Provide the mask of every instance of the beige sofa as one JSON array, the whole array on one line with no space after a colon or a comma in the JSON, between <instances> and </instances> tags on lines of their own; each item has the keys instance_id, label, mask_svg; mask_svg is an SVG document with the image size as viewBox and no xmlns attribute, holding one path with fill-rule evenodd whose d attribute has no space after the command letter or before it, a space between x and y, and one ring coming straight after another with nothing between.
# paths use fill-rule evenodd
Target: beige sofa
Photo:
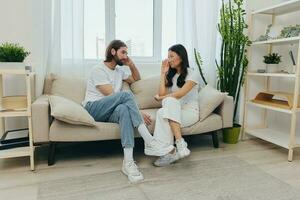
<instances>
[{"instance_id":1,"label":"beige sofa","mask_svg":"<svg viewBox=\"0 0 300 200\"><path fill-rule=\"evenodd\" d=\"M86 85L86 80L63 77L51 74L45 78L43 95L37 98L32 105L32 112L33 140L35 145L49 143L50 145L48 164L50 165L54 164L55 146L60 142L78 142L104 140L120 139L120 137L118 124L102 122L96 122L96 126L92 127L81 125L75 125L63 122L51 117L50 112L49 95L55 95L64 97L74 101L80 104L84 98ZM218 148L218 141L217 130L232 126L233 106L233 101L232 97L227 96L218 108L203 121L195 124L189 127L182 128L183 135L189 135L207 133L211 134L212 136L214 147ZM159 102L155 101L153 97L157 92L159 81L159 77L155 77L138 81L130 86L124 82L122 90L131 90L135 96L139 107L141 111L150 115L153 120L153 124L148 128L153 134L155 119L156 112L161 105Z\"/></svg>"}]
</instances>

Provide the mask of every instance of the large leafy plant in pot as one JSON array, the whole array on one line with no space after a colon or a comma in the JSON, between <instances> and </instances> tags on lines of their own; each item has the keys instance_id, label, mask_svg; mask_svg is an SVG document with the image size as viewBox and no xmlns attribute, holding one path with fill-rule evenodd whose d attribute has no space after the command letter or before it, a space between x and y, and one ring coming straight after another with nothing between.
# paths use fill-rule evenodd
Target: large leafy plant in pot
<instances>
[{"instance_id":1,"label":"large leafy plant in pot","mask_svg":"<svg viewBox=\"0 0 300 200\"><path fill-rule=\"evenodd\" d=\"M237 110L240 97L240 92L243 85L245 76L247 69L248 61L246 57L246 47L250 45L251 43L248 37L245 32L248 27L245 21L245 17L246 13L243 7L243 0L229 0L226 3L222 0L222 6L220 10L220 20L218 24L218 30L221 36L222 40L220 55L219 61L216 61L218 77L218 89L223 92L227 92L234 100L234 114L233 118L234 126L231 128L223 130L223 138L224 142L229 143L237 143L238 141L241 126L237 123L236 118Z\"/></svg>"}]
</instances>

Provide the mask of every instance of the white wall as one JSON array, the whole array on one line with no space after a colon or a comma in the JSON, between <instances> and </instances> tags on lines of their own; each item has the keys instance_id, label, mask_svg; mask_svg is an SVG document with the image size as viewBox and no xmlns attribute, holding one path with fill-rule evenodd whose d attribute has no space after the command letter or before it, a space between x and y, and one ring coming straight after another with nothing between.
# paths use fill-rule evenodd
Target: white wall
<instances>
[{"instance_id":1,"label":"white wall","mask_svg":"<svg viewBox=\"0 0 300 200\"><path fill-rule=\"evenodd\" d=\"M41 46L39 38L36 36L39 36L39 32L37 24L34 24L34 13L37 12L33 10L34 0L28 0L24 1L16 0L2 0L0 3L0 22L1 26L0 35L0 43L9 42L18 43L26 48L26 50L30 51L31 53L25 61L26 63L31 65L34 67L38 67L40 62L41 56ZM18 95L25 94L25 79L21 76L5 76L4 79L4 95ZM6 122L6 129L22 128L27 127L27 122L26 118L9 118Z\"/></svg>"},{"instance_id":2,"label":"white wall","mask_svg":"<svg viewBox=\"0 0 300 200\"><path fill-rule=\"evenodd\" d=\"M284 131L288 132L290 125L290 115L285 114L271 111L268 111L268 117L269 127L278 129ZM276 78L277 79L272 78L271 85L271 90L275 91L278 90L289 92L293 92L294 88L294 82L290 79ZM263 16L258 16L253 19L253 23L255 24L253 31L253 39L257 39L259 35L264 34L267 25L271 23L271 18ZM254 47L252 51L252 58L253 62L250 65L252 69L263 68L266 66L262 63L263 58L262 56L267 54L267 47ZM248 0L246 8L248 13L254 10L260 9L283 2L284 0ZM295 55L297 55L298 45L288 46L278 46L273 48L273 51L277 52L282 55L282 61L281 66L291 66L291 62L289 58L288 51L292 49ZM300 24L300 12L296 12L278 17L275 23L284 26ZM260 87L263 83L263 78L252 78L250 82L250 98L254 98L258 91L265 89ZM259 124L262 120L262 118L258 117L262 109L255 108L253 107L249 107L249 121L253 125ZM300 119L298 119L298 124L300 124ZM243 109L240 110L243 112Z\"/></svg>"}]
</instances>

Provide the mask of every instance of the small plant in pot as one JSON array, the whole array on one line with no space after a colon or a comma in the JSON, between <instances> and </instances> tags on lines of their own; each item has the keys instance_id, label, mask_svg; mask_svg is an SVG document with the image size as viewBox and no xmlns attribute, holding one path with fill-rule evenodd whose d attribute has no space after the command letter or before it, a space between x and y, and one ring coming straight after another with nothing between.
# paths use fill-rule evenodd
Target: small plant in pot
<instances>
[{"instance_id":1,"label":"small plant in pot","mask_svg":"<svg viewBox=\"0 0 300 200\"><path fill-rule=\"evenodd\" d=\"M279 71L278 69L278 65L281 61L281 55L280 55L277 53L271 53L269 54L264 56L264 61L262 61L266 64L267 72L272 73L278 72Z\"/></svg>"},{"instance_id":2,"label":"small plant in pot","mask_svg":"<svg viewBox=\"0 0 300 200\"><path fill-rule=\"evenodd\" d=\"M20 44L9 43L5 43L1 45L0 46L0 67L3 68L24 68L25 66L23 62L24 60L30 53L25 50L24 47L20 46L18 45Z\"/></svg>"}]
</instances>

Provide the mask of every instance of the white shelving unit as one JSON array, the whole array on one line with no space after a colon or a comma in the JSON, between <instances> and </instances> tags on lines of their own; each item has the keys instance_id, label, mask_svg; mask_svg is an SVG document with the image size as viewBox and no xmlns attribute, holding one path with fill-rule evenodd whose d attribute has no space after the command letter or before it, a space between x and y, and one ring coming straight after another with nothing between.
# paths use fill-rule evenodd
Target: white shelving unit
<instances>
[{"instance_id":1,"label":"white shelving unit","mask_svg":"<svg viewBox=\"0 0 300 200\"><path fill-rule=\"evenodd\" d=\"M254 41L248 50L249 63L249 67L245 83L245 94L244 107L245 109L243 119L243 129L242 140L246 134L253 136L272 143L282 147L288 149L288 161L292 161L294 148L300 147L300 136L296 136L296 130L297 114L300 110L298 107L300 75L300 37L293 37L289 38L286 38L255 42ZM251 70L251 57L253 52L257 46L268 46L268 53L272 52L274 46L283 45L287 45L290 44L298 44L298 50L296 70L296 74L278 73L257 73ZM264 80L265 91L270 91L270 79L275 78L289 78L294 81L293 104L291 109L287 109L253 102L249 98L249 80L258 76ZM272 20L272 25L275 21L276 17L285 14L291 13L296 11L300 11L300 0L292 0L263 9L252 12L250 17L249 28L249 35L251 39L253 39L252 35L253 25L253 18L257 15L269 15ZM275 130L268 128L267 121L267 111L270 110L285 113L291 118L290 131L284 132ZM264 109L263 116L264 122L258 127L249 127L247 119L248 111L252 106Z\"/></svg>"},{"instance_id":2,"label":"white shelving unit","mask_svg":"<svg viewBox=\"0 0 300 200\"><path fill-rule=\"evenodd\" d=\"M24 69L0 69L0 109L1 107L0 114L0 126L3 132L5 131L4 122L4 118L9 117L27 117L28 119L29 142L29 146L21 147L17 147L8 149L4 149L0 150L0 159L6 158L21 157L30 156L30 169L34 171L34 149L32 137L32 128L31 113L31 109L32 97L34 96L32 86L34 86L34 78L35 74L33 73L26 72L24 67ZM26 79L26 95L22 96L9 96L3 97L3 75L24 75Z\"/></svg>"}]
</instances>

